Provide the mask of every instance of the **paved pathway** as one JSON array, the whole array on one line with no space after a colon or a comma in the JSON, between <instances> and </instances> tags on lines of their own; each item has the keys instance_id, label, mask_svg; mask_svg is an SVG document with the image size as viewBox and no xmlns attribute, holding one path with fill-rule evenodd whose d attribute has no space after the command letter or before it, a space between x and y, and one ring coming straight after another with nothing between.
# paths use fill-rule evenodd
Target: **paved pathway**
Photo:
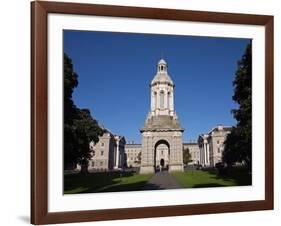
<instances>
[{"instance_id":1,"label":"paved pathway","mask_svg":"<svg viewBox=\"0 0 281 226\"><path fill-rule=\"evenodd\" d=\"M167 172L169 171L162 171L164 172L159 172L154 175L148 182L145 186L144 189L145 190L151 190L168 189L173 189L182 188L181 186L172 175Z\"/></svg>"}]
</instances>

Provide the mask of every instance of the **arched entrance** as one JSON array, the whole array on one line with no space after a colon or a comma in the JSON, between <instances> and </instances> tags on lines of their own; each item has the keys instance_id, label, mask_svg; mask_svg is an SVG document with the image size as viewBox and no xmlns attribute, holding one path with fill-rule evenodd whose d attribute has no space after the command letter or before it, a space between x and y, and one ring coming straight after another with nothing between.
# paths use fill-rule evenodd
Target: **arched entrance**
<instances>
[{"instance_id":1,"label":"arched entrance","mask_svg":"<svg viewBox=\"0 0 281 226\"><path fill-rule=\"evenodd\" d=\"M156 142L154 149L154 166L155 172L163 171L164 170L168 170L169 166L170 148L170 147L169 143L165 140L160 140Z\"/></svg>"}]
</instances>

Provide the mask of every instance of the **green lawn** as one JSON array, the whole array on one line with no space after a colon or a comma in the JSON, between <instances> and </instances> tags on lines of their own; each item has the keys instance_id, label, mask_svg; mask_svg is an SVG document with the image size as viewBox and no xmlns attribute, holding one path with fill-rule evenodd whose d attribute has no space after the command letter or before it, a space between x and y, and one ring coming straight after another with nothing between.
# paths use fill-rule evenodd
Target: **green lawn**
<instances>
[{"instance_id":1,"label":"green lawn","mask_svg":"<svg viewBox=\"0 0 281 226\"><path fill-rule=\"evenodd\" d=\"M123 173L121 177L119 172L99 172L97 173L90 173L86 175L78 174L74 174L64 175L64 194L86 193L101 192L124 191L132 191L141 190L142 188L152 176L154 174L138 174L130 172Z\"/></svg>"},{"instance_id":2,"label":"green lawn","mask_svg":"<svg viewBox=\"0 0 281 226\"><path fill-rule=\"evenodd\" d=\"M250 174L244 169L234 168L236 169L230 169L227 174L226 176L221 176L219 175L214 171L192 170L185 172L178 172L172 173L172 174L181 185L185 188L194 188L211 187L234 186L252 185L251 184L251 174Z\"/></svg>"}]
</instances>

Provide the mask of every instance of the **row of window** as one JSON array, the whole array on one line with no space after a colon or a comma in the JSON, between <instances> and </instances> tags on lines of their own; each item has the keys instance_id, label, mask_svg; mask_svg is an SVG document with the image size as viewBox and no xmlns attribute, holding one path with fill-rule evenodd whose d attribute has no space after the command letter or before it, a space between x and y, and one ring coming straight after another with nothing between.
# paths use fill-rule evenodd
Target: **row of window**
<instances>
[{"instance_id":1,"label":"row of window","mask_svg":"<svg viewBox=\"0 0 281 226\"><path fill-rule=\"evenodd\" d=\"M140 150L138 149L126 149L125 152L127 153L136 152L140 152Z\"/></svg>"},{"instance_id":2,"label":"row of window","mask_svg":"<svg viewBox=\"0 0 281 226\"><path fill-rule=\"evenodd\" d=\"M129 160L133 161L137 161L138 159L139 158L135 158L131 157Z\"/></svg>"},{"instance_id":3,"label":"row of window","mask_svg":"<svg viewBox=\"0 0 281 226\"><path fill-rule=\"evenodd\" d=\"M199 152L191 152L192 159L193 158L199 158Z\"/></svg>"},{"instance_id":4,"label":"row of window","mask_svg":"<svg viewBox=\"0 0 281 226\"><path fill-rule=\"evenodd\" d=\"M104 155L104 151L102 149L100 152L101 157L102 156ZM94 151L92 155L95 156L96 155L96 151Z\"/></svg>"},{"instance_id":5,"label":"row of window","mask_svg":"<svg viewBox=\"0 0 281 226\"><path fill-rule=\"evenodd\" d=\"M139 153L127 153L127 156L138 156Z\"/></svg>"},{"instance_id":6,"label":"row of window","mask_svg":"<svg viewBox=\"0 0 281 226\"><path fill-rule=\"evenodd\" d=\"M99 162L92 161L91 164L92 167L95 167L96 165L96 163L99 163L97 165L99 166L103 166L103 161L99 161Z\"/></svg>"}]
</instances>

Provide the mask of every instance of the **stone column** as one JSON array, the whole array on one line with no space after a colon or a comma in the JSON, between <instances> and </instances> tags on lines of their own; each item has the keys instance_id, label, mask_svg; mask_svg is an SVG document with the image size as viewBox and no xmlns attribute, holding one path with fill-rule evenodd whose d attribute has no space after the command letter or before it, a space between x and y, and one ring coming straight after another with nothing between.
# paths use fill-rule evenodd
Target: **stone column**
<instances>
[{"instance_id":1,"label":"stone column","mask_svg":"<svg viewBox=\"0 0 281 226\"><path fill-rule=\"evenodd\" d=\"M113 149L113 166L111 167L115 168L116 156L116 147L114 144Z\"/></svg>"},{"instance_id":2,"label":"stone column","mask_svg":"<svg viewBox=\"0 0 281 226\"><path fill-rule=\"evenodd\" d=\"M158 90L157 94L157 98L156 96L157 101L157 105L156 105L158 110L159 108L160 110L160 93Z\"/></svg>"},{"instance_id":3,"label":"stone column","mask_svg":"<svg viewBox=\"0 0 281 226\"><path fill-rule=\"evenodd\" d=\"M203 141L202 148L202 163L200 164L204 165L204 154L205 156L204 151L205 151L204 147L204 143Z\"/></svg>"},{"instance_id":4,"label":"stone column","mask_svg":"<svg viewBox=\"0 0 281 226\"><path fill-rule=\"evenodd\" d=\"M210 165L210 160L209 162L210 158L210 154L209 147L209 143L207 143L207 164Z\"/></svg>"},{"instance_id":5,"label":"stone column","mask_svg":"<svg viewBox=\"0 0 281 226\"><path fill-rule=\"evenodd\" d=\"M154 103L154 107L153 105L154 111L156 111L158 102L157 99L157 92L154 92L154 96L153 94L154 98L153 96Z\"/></svg>"},{"instance_id":6,"label":"stone column","mask_svg":"<svg viewBox=\"0 0 281 226\"><path fill-rule=\"evenodd\" d=\"M119 168L119 154L120 156L119 149L119 141L117 141L116 152L115 168Z\"/></svg>"},{"instance_id":7,"label":"stone column","mask_svg":"<svg viewBox=\"0 0 281 226\"><path fill-rule=\"evenodd\" d=\"M202 144L201 153L201 164L204 165L204 143Z\"/></svg>"},{"instance_id":8,"label":"stone column","mask_svg":"<svg viewBox=\"0 0 281 226\"><path fill-rule=\"evenodd\" d=\"M123 145L122 152L122 163L121 167L123 170L124 166L125 164L126 166L125 157L125 148Z\"/></svg>"},{"instance_id":9,"label":"stone column","mask_svg":"<svg viewBox=\"0 0 281 226\"><path fill-rule=\"evenodd\" d=\"M206 165L207 161L207 155L206 157L207 150L207 146L206 148L207 144L205 143L205 139L204 141L204 165Z\"/></svg>"},{"instance_id":10,"label":"stone column","mask_svg":"<svg viewBox=\"0 0 281 226\"><path fill-rule=\"evenodd\" d=\"M200 145L198 142L199 152L199 165L200 163L200 157L201 153L200 155L201 150ZM197 163L197 162L196 161L196 163Z\"/></svg>"},{"instance_id":11,"label":"stone column","mask_svg":"<svg viewBox=\"0 0 281 226\"><path fill-rule=\"evenodd\" d=\"M201 143L200 148L200 163L202 166L203 162L203 146Z\"/></svg>"},{"instance_id":12,"label":"stone column","mask_svg":"<svg viewBox=\"0 0 281 226\"><path fill-rule=\"evenodd\" d=\"M174 97L173 90L170 94L170 110L173 111L174 111Z\"/></svg>"},{"instance_id":13,"label":"stone column","mask_svg":"<svg viewBox=\"0 0 281 226\"><path fill-rule=\"evenodd\" d=\"M168 106L168 99L167 101L168 96L166 90L164 93L164 109L168 108L167 104Z\"/></svg>"},{"instance_id":14,"label":"stone column","mask_svg":"<svg viewBox=\"0 0 281 226\"><path fill-rule=\"evenodd\" d=\"M167 108L170 112L170 95L168 91L167 94Z\"/></svg>"}]
</instances>

